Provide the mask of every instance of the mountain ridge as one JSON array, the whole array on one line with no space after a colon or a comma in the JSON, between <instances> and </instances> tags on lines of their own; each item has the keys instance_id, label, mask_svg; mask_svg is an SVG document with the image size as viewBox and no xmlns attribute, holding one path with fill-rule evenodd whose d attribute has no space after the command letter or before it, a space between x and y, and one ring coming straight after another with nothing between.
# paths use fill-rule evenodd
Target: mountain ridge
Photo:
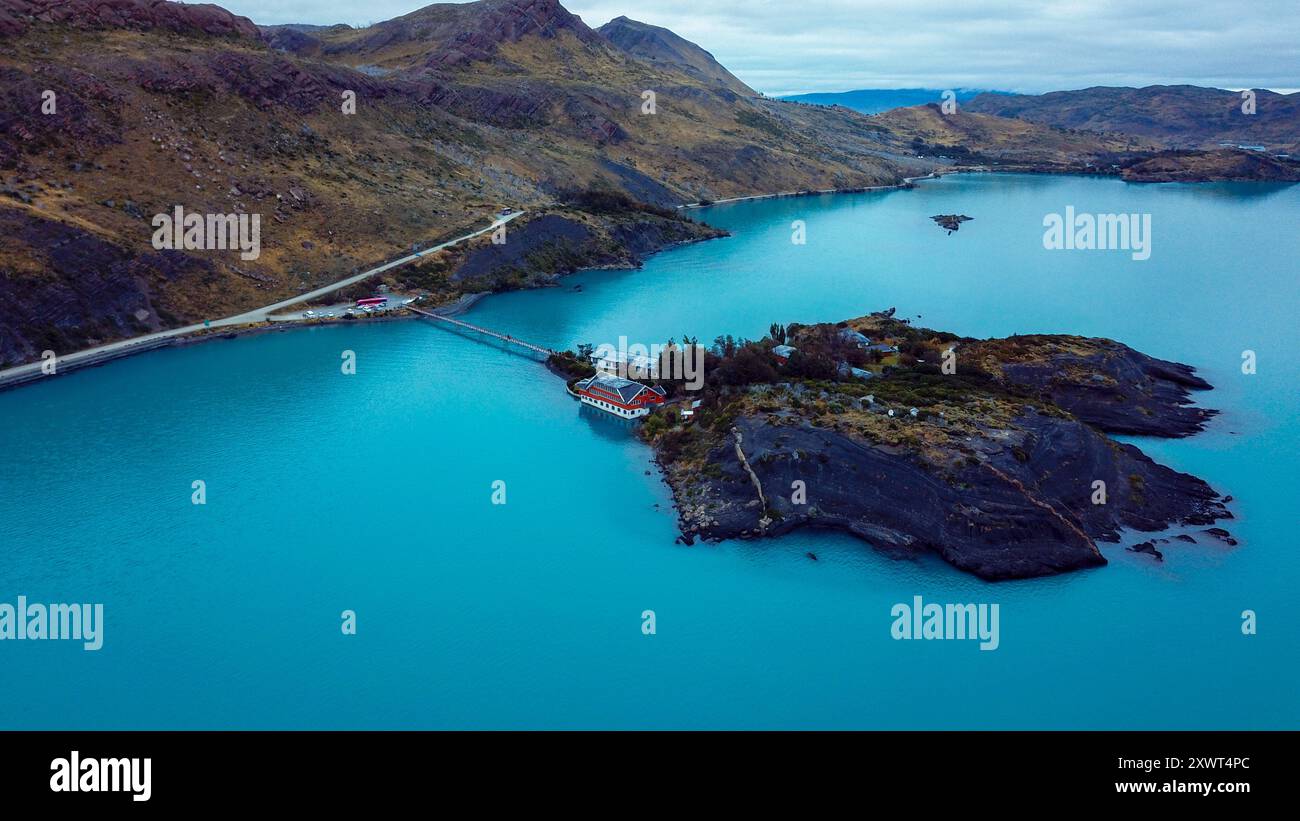
<instances>
[{"instance_id":1,"label":"mountain ridge","mask_svg":"<svg viewBox=\"0 0 1300 821\"><path fill-rule=\"evenodd\" d=\"M1026 120L1061 128L1095 132L1119 132L1161 141L1169 148L1216 148L1220 142L1266 146L1269 150L1293 148L1300 144L1300 92L1284 95L1264 89L1254 90L1254 113L1246 113L1241 92L1187 85L1155 85L1143 87L1103 86L1033 95L979 95L964 106L970 111Z\"/></svg>"},{"instance_id":2,"label":"mountain ridge","mask_svg":"<svg viewBox=\"0 0 1300 821\"><path fill-rule=\"evenodd\" d=\"M1167 156L1148 166L1134 165L1165 147L1145 138L1093 133L969 111L945 115L934 104L871 115L741 94L715 76L631 54L552 0L493 0L432 6L369 27L256 26L215 6L184 6L164 0L0 0L0 305L0 365L228 315L321 287L440 238L468 234L505 207L529 212L510 227L530 237L530 253L473 279L481 291L538 286L584 264L633 263L657 245L708 237L709 229L670 216L673 205L780 192L862 190L956 167L1125 174L1125 179L1202 179L1226 172L1268 176L1290 168L1240 162L1232 153ZM149 218L181 205L187 213L260 215L262 254L253 262L228 253L155 250ZM389 283L450 300L464 294L457 267L474 249L438 254ZM48 91L58 105L43 113Z\"/></svg>"},{"instance_id":3,"label":"mountain ridge","mask_svg":"<svg viewBox=\"0 0 1300 821\"><path fill-rule=\"evenodd\" d=\"M742 96L754 97L759 95L719 63L710 52L667 29L620 16L597 28L598 32L628 54L651 63L664 63L683 70L705 81L717 83Z\"/></svg>"}]
</instances>

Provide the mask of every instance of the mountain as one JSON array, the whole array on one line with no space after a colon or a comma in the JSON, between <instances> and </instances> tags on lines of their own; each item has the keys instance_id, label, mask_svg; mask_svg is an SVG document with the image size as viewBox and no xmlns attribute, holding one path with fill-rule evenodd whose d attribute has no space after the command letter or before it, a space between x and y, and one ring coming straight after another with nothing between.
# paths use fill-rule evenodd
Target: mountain
<instances>
[{"instance_id":1,"label":"mountain","mask_svg":"<svg viewBox=\"0 0 1300 821\"><path fill-rule=\"evenodd\" d=\"M505 205L528 210L510 229L528 240L528 253L484 272L468 251L398 271L437 298L454 298L464 291L535 285L582 264L629 264L661 245L715 234L663 208L686 202L777 191L885 185L935 166L897 152L860 115L751 98L668 64L635 59L552 0L495 0L434 6L367 28L276 27L265 31L221 9L149 0L0 0L0 367L146 332L240 312L329 283L420 244L468 233ZM152 219L179 206L189 213L259 215L262 253L253 261L232 252L155 250ZM657 94L655 113L643 113L643 90ZM42 114L46 90L55 92L54 107ZM355 94L355 114L343 113L348 92Z\"/></svg>"},{"instance_id":2,"label":"mountain","mask_svg":"<svg viewBox=\"0 0 1300 821\"><path fill-rule=\"evenodd\" d=\"M593 48L604 46L602 38L556 0L479 0L479 2L435 4L364 29L338 28L323 34L325 53L333 56L364 57L379 66L411 68L421 65L433 68L461 66L476 62L504 59L502 49L532 36L553 41L569 41Z\"/></svg>"},{"instance_id":3,"label":"mountain","mask_svg":"<svg viewBox=\"0 0 1300 821\"><path fill-rule=\"evenodd\" d=\"M768 99L734 87L702 50L661 29L633 41L595 31L555 0L489 0L434 5L369 27L258 26L219 7L152 0L0 0L0 367L161 329L232 315L327 285L408 251L481 229L503 206L523 210L502 250L485 238L384 274L383 283L443 301L477 291L541 286L581 266L632 265L661 247L718 235L673 207L686 203L761 194L880 186L959 165L1115 173L1164 147L1139 138L1091 133L967 111L944 116L934 104L868 116L851 110ZM176 250L154 247L155 219L177 209L211 218L241 214L260 220L260 255L247 259L234 250ZM1148 172L1154 175L1207 173L1206 158L1182 156ZM615 21L626 33L640 24Z\"/></svg>"},{"instance_id":4,"label":"mountain","mask_svg":"<svg viewBox=\"0 0 1300 821\"><path fill-rule=\"evenodd\" d=\"M1122 164L1159 149L1158 143L1139 138L1118 135L1071 132L1032 122L976 113L961 107L951 114L944 114L940 105L932 102L925 105L894 109L872 116L871 121L921 155L943 157L965 164L1045 171L1096 170Z\"/></svg>"},{"instance_id":5,"label":"mountain","mask_svg":"<svg viewBox=\"0 0 1300 821\"><path fill-rule=\"evenodd\" d=\"M709 52L669 30L620 16L596 30L620 49L636 58L650 63L670 66L705 82L720 85L738 94L751 97L758 96L756 92L737 78L719 63Z\"/></svg>"},{"instance_id":6,"label":"mountain","mask_svg":"<svg viewBox=\"0 0 1300 821\"><path fill-rule=\"evenodd\" d=\"M1262 146L1271 150L1291 150L1300 142L1300 93L1282 95L1266 90L1255 90L1255 113L1244 113L1242 93L1227 90L1182 85L1138 87L1099 87L1034 95L982 94L965 105L968 111L1016 118L1065 129L1128 134L1155 140L1170 148L1216 148L1220 142Z\"/></svg>"},{"instance_id":7,"label":"mountain","mask_svg":"<svg viewBox=\"0 0 1300 821\"><path fill-rule=\"evenodd\" d=\"M942 102L945 90L911 88L907 89L865 89L842 92L809 93L785 96L779 99L795 102L827 106L841 106L866 114L874 114L897 108ZM954 89L955 101L960 105L983 93L1002 94L1006 92L985 92L978 90Z\"/></svg>"}]
</instances>

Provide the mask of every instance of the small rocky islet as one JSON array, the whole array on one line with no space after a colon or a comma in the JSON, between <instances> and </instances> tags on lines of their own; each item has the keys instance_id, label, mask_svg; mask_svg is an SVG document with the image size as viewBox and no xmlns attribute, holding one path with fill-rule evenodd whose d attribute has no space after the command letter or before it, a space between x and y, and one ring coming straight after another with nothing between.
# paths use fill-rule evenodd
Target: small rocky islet
<instances>
[{"instance_id":1,"label":"small rocky islet","mask_svg":"<svg viewBox=\"0 0 1300 821\"><path fill-rule=\"evenodd\" d=\"M963 222L971 221L974 218L966 215L953 214L934 215L930 218L940 227L947 230L948 234L958 230Z\"/></svg>"},{"instance_id":2,"label":"small rocky islet","mask_svg":"<svg viewBox=\"0 0 1300 821\"><path fill-rule=\"evenodd\" d=\"M1123 530L1156 533L1175 526L1207 526L1232 517L1222 496L1200 479L1156 463L1135 446L1111 439L1109 433L1181 438L1199 432L1216 411L1192 406L1191 392L1212 389L1189 366L1150 357L1113 340L1064 335L1036 335L980 340L914 326L891 311L835 324L772 326L773 334L756 342L719 337L707 355L705 387L695 394L668 381L670 404L647 417L641 429L675 497L683 541L776 537L803 527L845 531L896 557L935 553L957 568L990 580L1038 577L1108 564L1097 542L1119 542ZM702 402L685 418L673 397ZM1225 530L1199 530L1228 545L1236 544ZM1162 559L1153 541L1131 548Z\"/></svg>"}]
</instances>

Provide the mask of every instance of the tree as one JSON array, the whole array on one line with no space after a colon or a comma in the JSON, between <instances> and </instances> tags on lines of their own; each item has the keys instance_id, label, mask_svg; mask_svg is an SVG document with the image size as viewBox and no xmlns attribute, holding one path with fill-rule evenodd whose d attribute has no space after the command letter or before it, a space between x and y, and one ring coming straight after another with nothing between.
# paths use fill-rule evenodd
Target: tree
<instances>
[{"instance_id":1,"label":"tree","mask_svg":"<svg viewBox=\"0 0 1300 821\"><path fill-rule=\"evenodd\" d=\"M784 345L787 340L787 332L785 327L778 323L772 323L769 330L770 336L773 340L779 344Z\"/></svg>"}]
</instances>

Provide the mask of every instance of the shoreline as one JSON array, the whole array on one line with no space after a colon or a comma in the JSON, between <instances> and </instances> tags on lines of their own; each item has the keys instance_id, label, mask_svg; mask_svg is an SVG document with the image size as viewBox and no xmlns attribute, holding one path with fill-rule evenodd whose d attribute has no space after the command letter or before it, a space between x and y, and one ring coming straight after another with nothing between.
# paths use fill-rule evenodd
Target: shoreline
<instances>
[{"instance_id":1,"label":"shoreline","mask_svg":"<svg viewBox=\"0 0 1300 821\"><path fill-rule=\"evenodd\" d=\"M58 372L48 375L43 372L36 361L13 367L19 369L37 365L29 371L6 374L0 371L0 393L38 382L50 376L60 376L103 365L125 358L169 347L193 345L223 339L232 339L268 333L337 324L346 320L335 319L330 321L293 320L259 324L215 326L163 337L150 337L95 354L85 354L71 362L58 362ZM954 168L905 178L896 183L878 186L766 193L715 201L707 204L688 203L677 206L677 210L688 210L729 203L835 194L849 194L912 189L918 181L939 179L950 174L971 173L987 173L989 169L971 168ZM449 316L456 316L467 311L492 292L478 292L464 295L456 301L434 309ZM370 318L363 322L388 322L420 319L418 314L404 311L398 315ZM646 255L650 256L678 247L708 240L702 239L670 243ZM626 267L612 268L591 267L577 269L574 273L589 270L638 270Z\"/></svg>"},{"instance_id":2,"label":"shoreline","mask_svg":"<svg viewBox=\"0 0 1300 821\"><path fill-rule=\"evenodd\" d=\"M70 363L59 364L56 374L46 375L38 368L29 372L0 377L0 393L41 381L51 376L55 377L109 364L115 361L166 348L191 346L221 340L230 340L267 334L343 324L364 324L408 321L420 318L418 314L403 310L395 314L352 321L337 319L327 321L293 320L205 329L191 333L167 337L144 339L134 345L90 355ZM463 295L458 300L433 309L448 316L463 314L490 292L477 292Z\"/></svg>"},{"instance_id":3,"label":"shoreline","mask_svg":"<svg viewBox=\"0 0 1300 821\"><path fill-rule=\"evenodd\" d=\"M58 362L56 373L47 375L40 369L38 360L14 366L14 370L32 368L23 372L5 373L0 370L0 393L42 381L50 376L62 376L85 369L101 366L125 358L165 348L193 345L219 340L228 340L267 333L344 323L348 320L286 320L274 321L267 319L268 323L218 326L167 336L147 336L134 343L124 340L109 345L127 343L98 353L82 353L80 358L71 362ZM459 299L431 309L452 318L466 312L493 292L483 291L462 295ZM403 310L390 316L367 318L364 323L420 320L419 314ZM711 240L722 236L672 242L645 255L647 257L672 249ZM638 270L640 266L625 266L611 267L591 266L577 269L571 273L604 270ZM557 282L548 287L562 287ZM428 249L416 256L428 254Z\"/></svg>"},{"instance_id":4,"label":"shoreline","mask_svg":"<svg viewBox=\"0 0 1300 821\"><path fill-rule=\"evenodd\" d=\"M751 201L806 197L830 194L850 194L892 190L906 190L912 188L917 181L941 178L949 174L966 172L955 168L947 171L935 171L925 175L903 178L900 182L886 185L831 189L818 189L778 192L727 198L706 202L687 203L675 207L679 210L686 210L704 208L720 205Z\"/></svg>"}]
</instances>

